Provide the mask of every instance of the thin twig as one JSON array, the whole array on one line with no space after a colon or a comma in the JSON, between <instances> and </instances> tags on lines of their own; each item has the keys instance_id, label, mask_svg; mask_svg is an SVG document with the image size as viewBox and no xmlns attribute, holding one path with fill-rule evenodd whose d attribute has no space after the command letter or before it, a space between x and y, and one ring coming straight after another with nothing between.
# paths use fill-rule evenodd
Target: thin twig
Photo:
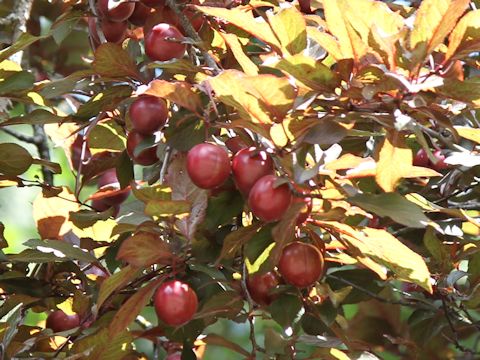
<instances>
[{"instance_id":1,"label":"thin twig","mask_svg":"<svg viewBox=\"0 0 480 360\"><path fill-rule=\"evenodd\" d=\"M166 0L167 5L171 8L173 12L177 15L181 25L185 31L188 36L197 44L202 44L203 42L198 34L193 27L190 21L181 10L176 1L174 0ZM208 67L210 67L215 74L218 74L222 71L214 59L202 45L198 45L198 47L202 53L203 56Z\"/></svg>"},{"instance_id":2,"label":"thin twig","mask_svg":"<svg viewBox=\"0 0 480 360\"><path fill-rule=\"evenodd\" d=\"M9 135L14 137L18 140L29 143L33 144L37 144L38 143L38 139L33 136L27 135L24 134L8 128L1 128L0 130L1 130Z\"/></svg>"}]
</instances>

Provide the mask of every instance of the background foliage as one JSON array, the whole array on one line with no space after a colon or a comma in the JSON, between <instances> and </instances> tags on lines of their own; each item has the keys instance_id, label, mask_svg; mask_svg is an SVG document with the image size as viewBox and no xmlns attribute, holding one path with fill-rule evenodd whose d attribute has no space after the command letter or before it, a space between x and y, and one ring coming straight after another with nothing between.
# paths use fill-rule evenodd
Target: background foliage
<instances>
[{"instance_id":1,"label":"background foliage","mask_svg":"<svg viewBox=\"0 0 480 360\"><path fill-rule=\"evenodd\" d=\"M167 1L174 11L165 19L163 9L151 13L142 27L130 25L124 42L95 44L86 21L97 16L93 1L21 1L3 1L0 5L1 46L0 55L0 215L0 329L2 358L130 359L157 358L182 350L182 359L295 359L476 359L480 351L480 281L478 164L480 84L477 71L480 46L480 13L474 0L430 0L407 2L362 0L286 1L200 1L193 4ZM295 224L301 207L293 205L276 224L257 221L231 179L217 191L195 188L185 170L185 153L204 140L222 145L234 137L245 145L269 149L277 172L297 198L312 197L313 207L307 222ZM322 247L327 265L323 279L305 290L284 283L275 289L276 299L268 306L258 306L247 293L245 278L275 269L284 246L296 239ZM127 109L137 95L148 94L169 101L169 124L158 133L154 144L143 141L135 152L154 146L159 160L151 166L134 165L126 150L126 137L132 126ZM185 25L186 57L166 62L153 62L144 54L143 37L156 22L173 20L185 8L204 20L198 33ZM178 329L158 322L150 299L156 286L171 276L186 281L195 290L201 303L193 320ZM80 326L56 335L41 320L53 309L80 314ZM131 191L116 215L113 208L98 213L90 201ZM109 169L115 169L121 187L96 188L97 177ZM83 155L75 161L75 145Z\"/></svg>"}]
</instances>

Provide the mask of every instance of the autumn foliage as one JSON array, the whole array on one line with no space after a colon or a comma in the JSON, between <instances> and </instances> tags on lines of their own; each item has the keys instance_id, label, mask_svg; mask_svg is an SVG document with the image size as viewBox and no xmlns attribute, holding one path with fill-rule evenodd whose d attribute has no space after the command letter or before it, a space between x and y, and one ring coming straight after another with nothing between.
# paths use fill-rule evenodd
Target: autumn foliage
<instances>
[{"instance_id":1,"label":"autumn foliage","mask_svg":"<svg viewBox=\"0 0 480 360\"><path fill-rule=\"evenodd\" d=\"M480 283L479 121L480 93L480 12L477 1L460 0L388 1L361 0L141 1L40 1L25 2L27 16L14 13L1 23L11 41L0 50L0 194L3 188L38 188L32 214L38 234L34 239L10 239L3 235L6 224L0 223L0 354L1 359L43 358L82 359L221 359L210 351L223 347L222 359L473 359L479 355ZM219 331L220 324L245 327L246 345ZM24 251L11 251L12 241L22 242ZM61 148L62 159L51 158L52 150ZM57 180L67 174L73 186ZM30 176L32 169L39 169L41 176ZM22 132L31 125L33 136Z\"/></svg>"}]
</instances>

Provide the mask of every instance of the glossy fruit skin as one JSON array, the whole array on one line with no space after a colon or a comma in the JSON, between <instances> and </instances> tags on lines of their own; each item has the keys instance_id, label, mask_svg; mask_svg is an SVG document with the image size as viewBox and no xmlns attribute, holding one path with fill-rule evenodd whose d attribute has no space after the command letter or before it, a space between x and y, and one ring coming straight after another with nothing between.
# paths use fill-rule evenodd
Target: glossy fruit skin
<instances>
[{"instance_id":1,"label":"glossy fruit skin","mask_svg":"<svg viewBox=\"0 0 480 360\"><path fill-rule=\"evenodd\" d=\"M141 134L134 130L131 130L127 137L127 152L131 159L136 163L144 166L148 166L153 164L157 162L158 158L156 154L156 147L152 147L145 149L136 156L134 154L135 148L145 139L149 137Z\"/></svg>"},{"instance_id":2,"label":"glossy fruit skin","mask_svg":"<svg viewBox=\"0 0 480 360\"><path fill-rule=\"evenodd\" d=\"M237 152L232 159L232 171L234 180L238 188L243 194L248 195L251 189L258 180L264 176L271 174L273 174L274 166L271 156L265 151L261 151L254 147L245 148Z\"/></svg>"},{"instance_id":3,"label":"glossy fruit skin","mask_svg":"<svg viewBox=\"0 0 480 360\"><path fill-rule=\"evenodd\" d=\"M172 280L164 283L157 289L154 295L154 306L158 317L166 324L170 326L179 326L191 320L196 312L198 305L198 299L194 290L187 284L181 281L176 280Z\"/></svg>"},{"instance_id":4,"label":"glossy fruit skin","mask_svg":"<svg viewBox=\"0 0 480 360\"><path fill-rule=\"evenodd\" d=\"M205 189L213 189L222 185L227 179L230 173L230 160L226 151L220 146L208 143L203 143L195 146L188 152L186 166L188 175L194 184L200 188Z\"/></svg>"},{"instance_id":5,"label":"glossy fruit skin","mask_svg":"<svg viewBox=\"0 0 480 360\"><path fill-rule=\"evenodd\" d=\"M296 241L289 244L283 249L281 257L278 264L278 269L284 280L290 284L299 288L309 287L319 280L324 270L324 259L319 249L312 245Z\"/></svg>"},{"instance_id":6,"label":"glossy fruit skin","mask_svg":"<svg viewBox=\"0 0 480 360\"><path fill-rule=\"evenodd\" d=\"M71 150L71 159L73 167L73 169L78 170L80 164L82 152L83 142L83 136L78 135L75 139L70 148ZM90 151L88 145L86 145L84 156L84 161L89 159L92 156Z\"/></svg>"},{"instance_id":7,"label":"glossy fruit skin","mask_svg":"<svg viewBox=\"0 0 480 360\"><path fill-rule=\"evenodd\" d=\"M135 7L135 3L131 2L131 3L127 2L119 4L118 6L112 9L108 10L108 4L109 0L98 0L97 6L99 11L101 15L111 21L119 22L127 20L131 16L133 12Z\"/></svg>"},{"instance_id":8,"label":"glossy fruit skin","mask_svg":"<svg viewBox=\"0 0 480 360\"><path fill-rule=\"evenodd\" d=\"M174 26L165 23L161 23L154 26L150 32L145 36L145 52L151 60L158 61L167 61L176 58L182 58L186 50L186 45L178 42L166 40L166 38L174 38L180 40L184 38L183 34Z\"/></svg>"},{"instance_id":9,"label":"glossy fruit skin","mask_svg":"<svg viewBox=\"0 0 480 360\"><path fill-rule=\"evenodd\" d=\"M271 290L278 286L280 282L280 277L273 271L271 271L263 274L255 274L248 277L246 283L248 291L252 299L258 304L263 306L267 306L277 297L273 294L271 294Z\"/></svg>"},{"instance_id":10,"label":"glossy fruit skin","mask_svg":"<svg viewBox=\"0 0 480 360\"><path fill-rule=\"evenodd\" d=\"M297 197L293 199L293 202L303 202L305 205L298 216L296 224L300 225L306 222L306 221L310 215L313 206L311 198L307 197L303 198Z\"/></svg>"},{"instance_id":11,"label":"glossy fruit skin","mask_svg":"<svg viewBox=\"0 0 480 360\"><path fill-rule=\"evenodd\" d=\"M256 217L265 222L271 222L278 221L284 214L286 212L292 201L292 194L287 184L283 184L275 188L274 185L278 178L274 175L266 175L257 181L250 191L248 199L248 203L252 212Z\"/></svg>"},{"instance_id":12,"label":"glossy fruit skin","mask_svg":"<svg viewBox=\"0 0 480 360\"><path fill-rule=\"evenodd\" d=\"M431 167L435 170L439 171L448 169L450 166L449 164L445 163L446 156L442 153L442 150L436 150L433 154L433 155L437 161L435 162L437 163L432 163Z\"/></svg>"},{"instance_id":13,"label":"glossy fruit skin","mask_svg":"<svg viewBox=\"0 0 480 360\"><path fill-rule=\"evenodd\" d=\"M421 148L421 150L420 148L414 157L413 161L413 165L415 166L424 167L430 167L430 163L427 152L425 149Z\"/></svg>"},{"instance_id":14,"label":"glossy fruit skin","mask_svg":"<svg viewBox=\"0 0 480 360\"><path fill-rule=\"evenodd\" d=\"M135 3L135 8L132 14L128 19L128 21L134 25L138 26L142 26L144 25L147 18L151 12L151 8L147 6L140 2L136 2L138 3Z\"/></svg>"},{"instance_id":15,"label":"glossy fruit skin","mask_svg":"<svg viewBox=\"0 0 480 360\"><path fill-rule=\"evenodd\" d=\"M120 185L117 177L115 169L109 169L100 176L97 182L99 188L107 186L112 187L116 187L114 188L120 189ZM120 204L125 201L128 197L130 192L126 190L119 191L114 195L102 198L102 203L111 206L115 206ZM97 206L101 205L97 203Z\"/></svg>"},{"instance_id":16,"label":"glossy fruit skin","mask_svg":"<svg viewBox=\"0 0 480 360\"><path fill-rule=\"evenodd\" d=\"M56 310L49 314L46 321L46 327L51 329L55 332L61 332L69 330L79 326L80 324L80 319L78 314L69 315L61 310Z\"/></svg>"},{"instance_id":17,"label":"glossy fruit skin","mask_svg":"<svg viewBox=\"0 0 480 360\"><path fill-rule=\"evenodd\" d=\"M165 0L141 0L142 3L149 7L157 7L164 6L165 4Z\"/></svg>"},{"instance_id":18,"label":"glossy fruit skin","mask_svg":"<svg viewBox=\"0 0 480 360\"><path fill-rule=\"evenodd\" d=\"M154 96L144 95L136 99L131 105L129 109L130 120L134 129L141 134L146 135L152 134L161 128L166 122L168 114L168 109L165 100Z\"/></svg>"}]
</instances>

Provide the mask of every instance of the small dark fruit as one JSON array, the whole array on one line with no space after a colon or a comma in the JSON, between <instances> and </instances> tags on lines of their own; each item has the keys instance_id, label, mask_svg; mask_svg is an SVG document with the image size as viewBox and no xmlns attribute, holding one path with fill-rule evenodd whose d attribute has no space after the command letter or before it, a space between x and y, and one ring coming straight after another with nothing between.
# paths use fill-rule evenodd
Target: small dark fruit
<instances>
[{"instance_id":1,"label":"small dark fruit","mask_svg":"<svg viewBox=\"0 0 480 360\"><path fill-rule=\"evenodd\" d=\"M279 285L280 281L279 276L273 271L262 274L255 274L248 277L246 283L248 291L252 299L258 304L264 306L268 305L275 299L275 295L270 292Z\"/></svg>"},{"instance_id":2,"label":"small dark fruit","mask_svg":"<svg viewBox=\"0 0 480 360\"><path fill-rule=\"evenodd\" d=\"M283 184L279 186L275 187L274 186L278 179L275 175L266 175L258 180L254 185L250 191L248 199L248 203L253 214L262 221L269 222L279 221L290 205L292 198L291 192L287 184Z\"/></svg>"},{"instance_id":3,"label":"small dark fruit","mask_svg":"<svg viewBox=\"0 0 480 360\"><path fill-rule=\"evenodd\" d=\"M168 114L168 110L166 101L160 98L154 96L144 95L136 99L131 105L129 109L129 113L132 124L135 130L141 134L146 135L152 134L165 124Z\"/></svg>"},{"instance_id":4,"label":"small dark fruit","mask_svg":"<svg viewBox=\"0 0 480 360\"><path fill-rule=\"evenodd\" d=\"M450 166L449 164L445 163L446 156L442 153L442 150L436 150L433 154L434 158L435 156L436 162L434 163L432 163L432 168L435 170L439 171L448 169Z\"/></svg>"},{"instance_id":5,"label":"small dark fruit","mask_svg":"<svg viewBox=\"0 0 480 360\"><path fill-rule=\"evenodd\" d=\"M193 183L197 186L203 189L213 189L223 184L229 176L230 172L230 161L227 152L220 146L208 143L203 143L195 146L188 152L186 165L188 174Z\"/></svg>"},{"instance_id":6,"label":"small dark fruit","mask_svg":"<svg viewBox=\"0 0 480 360\"><path fill-rule=\"evenodd\" d=\"M285 280L288 283L299 288L309 287L319 280L324 270L324 260L323 256L318 248L310 244L295 241L287 245L283 250L278 265L279 272Z\"/></svg>"},{"instance_id":7,"label":"small dark fruit","mask_svg":"<svg viewBox=\"0 0 480 360\"><path fill-rule=\"evenodd\" d=\"M274 167L273 166L273 161L271 157L266 151L260 150L254 147L245 148L237 152L232 159L232 171L234 180L238 188L243 194L248 195L248 194L255 183L261 178L266 175L273 174Z\"/></svg>"},{"instance_id":8,"label":"small dark fruit","mask_svg":"<svg viewBox=\"0 0 480 360\"><path fill-rule=\"evenodd\" d=\"M69 330L78 327L80 324L80 319L78 314L74 314L70 315L66 314L63 310L56 310L48 315L46 322L46 327L51 329L55 332L61 332Z\"/></svg>"},{"instance_id":9,"label":"small dark fruit","mask_svg":"<svg viewBox=\"0 0 480 360\"><path fill-rule=\"evenodd\" d=\"M430 165L430 163L427 152L425 149L421 148L421 150L420 148L414 157L413 161L413 165L415 166L424 167L429 167Z\"/></svg>"},{"instance_id":10,"label":"small dark fruit","mask_svg":"<svg viewBox=\"0 0 480 360\"><path fill-rule=\"evenodd\" d=\"M164 282L157 290L154 295L154 306L158 317L166 324L170 326L179 326L191 320L196 312L198 305L198 300L195 291L187 284L181 281L175 280Z\"/></svg>"},{"instance_id":11,"label":"small dark fruit","mask_svg":"<svg viewBox=\"0 0 480 360\"><path fill-rule=\"evenodd\" d=\"M154 135L143 135L133 129L127 136L127 152L131 159L136 163L145 166L151 165L155 163L159 160L156 153L156 146L146 148L136 155L135 150L140 143L145 142L153 143L154 139Z\"/></svg>"},{"instance_id":12,"label":"small dark fruit","mask_svg":"<svg viewBox=\"0 0 480 360\"><path fill-rule=\"evenodd\" d=\"M109 0L98 0L97 6L99 11L101 15L111 21L115 21L119 22L127 20L132 14L134 10L135 6L135 2L127 2L119 3L117 6L109 8ZM114 3L113 1L110 3Z\"/></svg>"},{"instance_id":13,"label":"small dark fruit","mask_svg":"<svg viewBox=\"0 0 480 360\"><path fill-rule=\"evenodd\" d=\"M150 32L145 36L145 51L149 58L155 61L166 61L183 57L186 49L186 45L180 42L184 37L183 35L176 27L166 23L162 23L154 26ZM175 41L172 41L167 38L176 39Z\"/></svg>"},{"instance_id":14,"label":"small dark fruit","mask_svg":"<svg viewBox=\"0 0 480 360\"><path fill-rule=\"evenodd\" d=\"M128 21L134 25L139 26L143 26L145 23L147 18L151 12L151 8L147 6L140 2L136 2L134 11L130 17L129 16Z\"/></svg>"}]
</instances>

